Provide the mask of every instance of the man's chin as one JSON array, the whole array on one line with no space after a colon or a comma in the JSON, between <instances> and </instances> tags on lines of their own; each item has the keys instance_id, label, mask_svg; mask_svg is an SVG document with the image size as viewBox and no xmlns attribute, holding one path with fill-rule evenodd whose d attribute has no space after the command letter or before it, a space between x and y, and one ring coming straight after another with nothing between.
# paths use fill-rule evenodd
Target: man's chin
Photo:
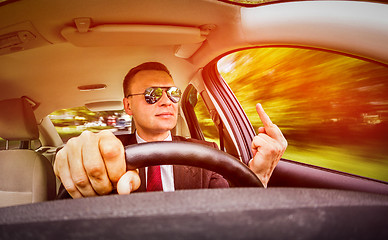
<instances>
[{"instance_id":1,"label":"man's chin","mask_svg":"<svg viewBox=\"0 0 388 240\"><path fill-rule=\"evenodd\" d=\"M176 123L172 124L174 123L166 123L164 124L160 124L154 128L155 131L159 133L167 132L172 130L176 125Z\"/></svg>"},{"instance_id":2,"label":"man's chin","mask_svg":"<svg viewBox=\"0 0 388 240\"><path fill-rule=\"evenodd\" d=\"M170 130L174 128L175 127L177 123L177 119L173 118L169 119L159 120L157 126L158 124L158 128L166 130Z\"/></svg>"}]
</instances>

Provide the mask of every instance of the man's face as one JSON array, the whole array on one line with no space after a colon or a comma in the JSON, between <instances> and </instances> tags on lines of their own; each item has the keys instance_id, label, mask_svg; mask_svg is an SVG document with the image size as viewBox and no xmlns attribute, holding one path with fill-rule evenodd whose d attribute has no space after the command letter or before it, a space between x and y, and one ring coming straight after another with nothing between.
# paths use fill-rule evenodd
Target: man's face
<instances>
[{"instance_id":1,"label":"man's face","mask_svg":"<svg viewBox=\"0 0 388 240\"><path fill-rule=\"evenodd\" d=\"M178 103L173 103L167 96L165 90L160 100L153 104L148 104L145 100L144 95L131 96L127 98L124 98L124 105L126 112L130 115L132 115L135 120L137 131L140 137L148 141L154 140L162 140L167 136L168 132L175 127L177 121ZM165 71L151 70L143 70L136 74L131 81L129 92L131 94L143 93L149 87L170 87L175 86L171 77Z\"/></svg>"}]
</instances>

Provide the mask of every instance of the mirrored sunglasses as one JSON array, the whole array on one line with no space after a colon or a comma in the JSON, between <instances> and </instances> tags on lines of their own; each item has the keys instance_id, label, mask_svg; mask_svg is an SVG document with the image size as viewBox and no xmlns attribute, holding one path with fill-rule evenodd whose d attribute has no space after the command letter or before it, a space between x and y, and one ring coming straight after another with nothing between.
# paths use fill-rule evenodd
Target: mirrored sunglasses
<instances>
[{"instance_id":1,"label":"mirrored sunglasses","mask_svg":"<svg viewBox=\"0 0 388 240\"><path fill-rule=\"evenodd\" d=\"M149 104L153 104L160 100L163 95L163 91L165 91L167 95L167 96L173 103L177 103L180 101L181 97L181 91L179 88L175 87L150 87L146 89L144 93L132 94L127 95L126 97L138 95L144 95L145 97L145 101Z\"/></svg>"}]
</instances>

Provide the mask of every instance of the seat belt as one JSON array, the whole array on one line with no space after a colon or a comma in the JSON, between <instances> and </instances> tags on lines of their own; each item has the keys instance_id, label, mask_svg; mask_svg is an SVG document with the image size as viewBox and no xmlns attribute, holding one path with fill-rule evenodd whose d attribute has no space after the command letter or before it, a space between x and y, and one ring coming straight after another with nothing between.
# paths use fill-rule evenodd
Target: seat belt
<instances>
[{"instance_id":1,"label":"seat belt","mask_svg":"<svg viewBox=\"0 0 388 240\"><path fill-rule=\"evenodd\" d=\"M220 150L223 151L224 151L224 143L223 124L222 120L220 120L218 126L219 135L220 143Z\"/></svg>"},{"instance_id":2,"label":"seat belt","mask_svg":"<svg viewBox=\"0 0 388 240\"><path fill-rule=\"evenodd\" d=\"M220 145L220 149L221 151L225 151L224 140L223 127L223 123L219 115L215 109L211 109L213 110L210 110L210 114L212 119L218 130L219 134Z\"/></svg>"}]
</instances>

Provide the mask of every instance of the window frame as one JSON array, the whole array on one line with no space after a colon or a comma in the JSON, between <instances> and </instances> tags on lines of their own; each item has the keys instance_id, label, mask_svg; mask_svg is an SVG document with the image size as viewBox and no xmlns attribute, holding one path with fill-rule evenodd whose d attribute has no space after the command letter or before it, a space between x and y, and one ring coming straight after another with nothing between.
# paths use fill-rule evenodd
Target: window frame
<instances>
[{"instance_id":1,"label":"window frame","mask_svg":"<svg viewBox=\"0 0 388 240\"><path fill-rule=\"evenodd\" d=\"M217 63L220 57L212 61L207 65L204 68L202 72L202 77L207 91L212 97L222 113L218 113L225 122L230 126L231 132L229 133L236 143L235 148L239 151L239 156L243 163L247 164L253 156L251 150L251 143L255 134L255 132L250 122L241 105L235 96L233 92L222 78L217 69Z\"/></svg>"}]
</instances>

